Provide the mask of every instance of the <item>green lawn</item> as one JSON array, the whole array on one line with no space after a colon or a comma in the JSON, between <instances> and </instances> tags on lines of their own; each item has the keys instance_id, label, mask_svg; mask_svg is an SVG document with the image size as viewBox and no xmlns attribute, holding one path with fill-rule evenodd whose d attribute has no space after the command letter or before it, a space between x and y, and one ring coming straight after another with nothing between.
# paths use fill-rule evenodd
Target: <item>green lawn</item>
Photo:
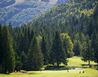
<instances>
[{"instance_id":1,"label":"green lawn","mask_svg":"<svg viewBox=\"0 0 98 77\"><path fill-rule=\"evenodd\" d=\"M94 69L88 68L84 68L86 69L77 70L69 70L69 72L65 70L57 71L33 71L29 72L31 71L24 73L19 72L15 73L12 73L9 75L0 74L0 77L98 77L98 71ZM72 57L74 58L69 58L69 61L68 66L77 66L77 67L81 66L81 64L87 63L82 61L81 60L79 57ZM83 71L84 70L84 73L80 73L80 71ZM94 64L96 63L92 62L90 63Z\"/></svg>"}]
</instances>

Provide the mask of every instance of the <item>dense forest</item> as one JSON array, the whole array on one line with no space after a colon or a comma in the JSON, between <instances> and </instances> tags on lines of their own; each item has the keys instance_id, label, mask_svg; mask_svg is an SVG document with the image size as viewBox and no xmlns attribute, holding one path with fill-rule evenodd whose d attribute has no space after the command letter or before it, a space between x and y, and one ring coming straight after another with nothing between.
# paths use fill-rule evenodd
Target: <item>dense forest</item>
<instances>
[{"instance_id":1,"label":"dense forest","mask_svg":"<svg viewBox=\"0 0 98 77\"><path fill-rule=\"evenodd\" d=\"M31 22L30 22L19 27L12 27L10 24L8 25L1 24L0 27L0 72L3 73L10 73L16 70L18 71L23 70L41 70L41 69L44 65L48 66L49 65L54 65L60 67L58 66L62 63L66 65L67 65L67 58L74 56L81 56L83 61L88 61L89 68L90 66L90 61L96 61L94 62L98 63L98 4L97 0L69 0L68 3L59 5L54 7L50 10L43 14L42 15Z\"/></svg>"}]
</instances>

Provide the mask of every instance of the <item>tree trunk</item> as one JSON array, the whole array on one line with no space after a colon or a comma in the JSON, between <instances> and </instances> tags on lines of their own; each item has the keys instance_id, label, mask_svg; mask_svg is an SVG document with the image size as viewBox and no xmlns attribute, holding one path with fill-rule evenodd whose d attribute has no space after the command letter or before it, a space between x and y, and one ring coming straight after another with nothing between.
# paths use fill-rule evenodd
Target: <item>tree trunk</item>
<instances>
[{"instance_id":1,"label":"tree trunk","mask_svg":"<svg viewBox=\"0 0 98 77\"><path fill-rule=\"evenodd\" d=\"M59 62L57 62L57 67L59 67Z\"/></svg>"},{"instance_id":2,"label":"tree trunk","mask_svg":"<svg viewBox=\"0 0 98 77\"><path fill-rule=\"evenodd\" d=\"M91 67L90 60L88 60L89 69Z\"/></svg>"}]
</instances>

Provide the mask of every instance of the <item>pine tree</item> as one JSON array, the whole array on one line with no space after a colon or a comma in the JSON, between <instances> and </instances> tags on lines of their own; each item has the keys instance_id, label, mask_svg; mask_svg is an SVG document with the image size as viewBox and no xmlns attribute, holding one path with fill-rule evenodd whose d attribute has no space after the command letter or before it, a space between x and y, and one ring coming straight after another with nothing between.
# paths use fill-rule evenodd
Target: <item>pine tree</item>
<instances>
[{"instance_id":1,"label":"pine tree","mask_svg":"<svg viewBox=\"0 0 98 77\"><path fill-rule=\"evenodd\" d=\"M48 64L49 60L49 54L47 46L47 42L45 38L45 36L43 36L42 39L41 46L41 50L43 54L44 59L44 63L45 65Z\"/></svg>"},{"instance_id":2,"label":"pine tree","mask_svg":"<svg viewBox=\"0 0 98 77\"><path fill-rule=\"evenodd\" d=\"M90 62L93 58L93 54L91 46L91 41L88 36L85 43L85 47L82 52L82 60L87 61L88 61L89 68L91 66L90 63Z\"/></svg>"},{"instance_id":3,"label":"pine tree","mask_svg":"<svg viewBox=\"0 0 98 77\"><path fill-rule=\"evenodd\" d=\"M81 39L83 38L84 34L83 36L82 33L75 33L74 36L74 40L73 38L74 44L73 42L74 46L73 49L74 55L79 56L81 55L82 48L82 44L84 41L82 43L80 42L85 39Z\"/></svg>"},{"instance_id":4,"label":"pine tree","mask_svg":"<svg viewBox=\"0 0 98 77\"><path fill-rule=\"evenodd\" d=\"M53 64L57 63L56 64L58 67L60 63L68 64L67 63L66 58L64 50L62 43L61 36L60 38L60 33L56 32L55 37L53 41L52 50L50 55L51 59L51 63Z\"/></svg>"},{"instance_id":5,"label":"pine tree","mask_svg":"<svg viewBox=\"0 0 98 77\"><path fill-rule=\"evenodd\" d=\"M1 56L0 54L1 61L1 65L2 69L1 70L2 73L10 73L14 71L15 67L15 53L13 47L13 42L12 37L9 31L9 28L5 26L0 26L0 52Z\"/></svg>"},{"instance_id":6,"label":"pine tree","mask_svg":"<svg viewBox=\"0 0 98 77\"><path fill-rule=\"evenodd\" d=\"M97 61L97 70L98 68L98 21L97 23L98 19L98 5L96 5L94 14L94 18L93 18L95 21L94 26L95 24L94 28L95 28L92 38L92 46L94 50L94 59L96 63Z\"/></svg>"},{"instance_id":7,"label":"pine tree","mask_svg":"<svg viewBox=\"0 0 98 77\"><path fill-rule=\"evenodd\" d=\"M26 63L27 65L27 56L24 51L23 51L21 55L22 68L20 69L25 70L27 69Z\"/></svg>"},{"instance_id":8,"label":"pine tree","mask_svg":"<svg viewBox=\"0 0 98 77\"><path fill-rule=\"evenodd\" d=\"M37 40L35 36L34 36L29 49L28 54L28 59L27 64L28 62L27 67L28 69L26 70L40 70L43 65L43 55L41 51L40 47Z\"/></svg>"},{"instance_id":9,"label":"pine tree","mask_svg":"<svg viewBox=\"0 0 98 77\"><path fill-rule=\"evenodd\" d=\"M75 39L73 51L75 56L80 56L81 50L81 44L79 40L76 41Z\"/></svg>"},{"instance_id":10,"label":"pine tree","mask_svg":"<svg viewBox=\"0 0 98 77\"><path fill-rule=\"evenodd\" d=\"M95 31L92 36L92 46L94 53L94 61L97 62L97 66L98 64L98 32L95 33Z\"/></svg>"},{"instance_id":11,"label":"pine tree","mask_svg":"<svg viewBox=\"0 0 98 77\"><path fill-rule=\"evenodd\" d=\"M22 62L20 57L16 52L16 58L15 56L16 62L15 72L16 71L20 71L22 68Z\"/></svg>"},{"instance_id":12,"label":"pine tree","mask_svg":"<svg viewBox=\"0 0 98 77\"><path fill-rule=\"evenodd\" d=\"M95 62L97 62L97 67L98 65L98 33L96 33L96 42L94 46L95 46L94 49L95 53L94 54Z\"/></svg>"}]
</instances>

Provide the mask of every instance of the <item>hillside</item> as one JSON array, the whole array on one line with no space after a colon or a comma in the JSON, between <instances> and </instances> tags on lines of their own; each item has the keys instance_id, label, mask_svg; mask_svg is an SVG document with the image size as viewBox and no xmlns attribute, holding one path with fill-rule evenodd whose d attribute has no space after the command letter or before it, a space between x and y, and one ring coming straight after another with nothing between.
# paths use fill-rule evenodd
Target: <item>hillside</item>
<instances>
[{"instance_id":1,"label":"hillside","mask_svg":"<svg viewBox=\"0 0 98 77\"><path fill-rule=\"evenodd\" d=\"M69 2L65 4L59 5L58 6L53 8L48 12L44 15L44 14L37 19L33 22L33 26L35 24L36 26L40 28L44 27L48 28L46 27L53 29L53 31L58 30L62 32L70 32L70 33L74 32L78 32L82 31L83 33L87 33L89 29L86 28L91 28L89 27L93 26L93 22L96 22L96 18L94 16L97 11L97 8L96 10L98 3L97 1L91 1L85 0L87 1L75 2L70 2L69 0Z\"/></svg>"},{"instance_id":2,"label":"hillside","mask_svg":"<svg viewBox=\"0 0 98 77\"><path fill-rule=\"evenodd\" d=\"M15 0L6 0L8 1L4 0L0 0L0 8L2 8L6 7L15 3Z\"/></svg>"},{"instance_id":3,"label":"hillside","mask_svg":"<svg viewBox=\"0 0 98 77\"><path fill-rule=\"evenodd\" d=\"M56 30L57 31L61 33L68 33L71 38L74 45L76 45L76 46L73 47L77 47L77 44L80 46L81 46L85 47L84 43L86 43L82 41L84 41L88 38L93 41L93 39L95 40L94 35L95 37L94 33L96 34L98 31L98 25L97 27L98 23L97 21L98 19L98 4L97 0L95 1L91 1L93 0L89 1L90 0L83 1L79 2L81 1L75 0L77 1L71 2L69 1L68 3L59 5L57 6L55 6L44 14L41 14L41 16L36 18L36 19L27 24L26 25L19 28L20 29L24 30L25 28L25 31L31 30L32 31L33 29L37 36L38 35L44 35L47 39L49 48L48 48L50 52L51 50L51 48L53 41ZM22 35L22 32L19 36L23 37L25 41L27 34L24 33L24 36L20 36ZM20 49L23 51L26 51L25 46L27 45L25 44L26 45L23 44L24 49ZM79 51L78 52L79 55L80 54L80 50L78 50L79 46L76 50L75 48L74 51ZM16 34L18 31L19 30L16 30ZM16 36L14 37L18 39ZM74 52L76 53L77 53L77 52Z\"/></svg>"},{"instance_id":4,"label":"hillside","mask_svg":"<svg viewBox=\"0 0 98 77\"><path fill-rule=\"evenodd\" d=\"M44 13L51 8L57 4L58 4L57 1L58 0L48 0L50 1L46 0L2 0L4 1L1 0L0 3L0 24L9 24L9 23L13 25L14 26L18 26L29 22L39 16L43 13ZM63 2L61 1L60 1L61 3Z\"/></svg>"},{"instance_id":5,"label":"hillside","mask_svg":"<svg viewBox=\"0 0 98 77\"><path fill-rule=\"evenodd\" d=\"M26 53L28 52L28 48L29 44L31 41L31 37L33 34L33 30L37 36L42 36L44 35L46 37L48 46L48 51L51 52L51 49L55 33L57 31L61 33L68 33L68 34L70 37L72 41L74 46L73 50L76 55L79 55L81 50L79 50L80 48L80 46L85 47L86 47L85 44L85 40L88 38L93 41L94 40L96 39L92 37L96 37L94 35L95 32L95 35L98 31L98 28L97 23L98 25L97 21L98 19L97 15L98 17L98 5L96 1L88 1L86 2L82 1L84 2L79 3L81 2L73 2L75 3L70 2L66 4L62 4L54 7L49 11L44 14L41 14L41 16L36 18L36 19L27 24L20 27L16 27L14 31L13 30L13 35L15 39L16 42L17 40L17 44L18 48L17 46L18 51L17 51L20 55L21 51L24 51ZM79 54L76 54L77 53Z\"/></svg>"}]
</instances>

